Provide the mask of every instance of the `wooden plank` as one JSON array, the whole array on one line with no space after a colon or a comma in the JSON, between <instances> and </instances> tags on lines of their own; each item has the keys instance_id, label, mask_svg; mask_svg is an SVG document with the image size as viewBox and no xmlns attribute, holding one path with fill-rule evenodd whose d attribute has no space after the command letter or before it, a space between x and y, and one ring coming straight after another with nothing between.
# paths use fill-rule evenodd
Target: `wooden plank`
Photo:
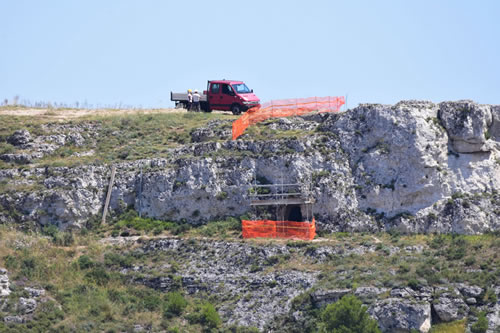
<instances>
[{"instance_id":1,"label":"wooden plank","mask_svg":"<svg viewBox=\"0 0 500 333\"><path fill-rule=\"evenodd\" d=\"M288 198L290 199L286 199L266 200L252 200L250 206L274 205L283 205L302 204L306 204L313 203L313 201L311 200L302 199L298 198Z\"/></svg>"},{"instance_id":2,"label":"wooden plank","mask_svg":"<svg viewBox=\"0 0 500 333\"><path fill-rule=\"evenodd\" d=\"M267 197L276 196L300 196L303 194L301 193L272 193L270 194L262 194L250 195L251 198Z\"/></svg>"},{"instance_id":3,"label":"wooden plank","mask_svg":"<svg viewBox=\"0 0 500 333\"><path fill-rule=\"evenodd\" d=\"M110 181L108 186L108 190L104 207L102 219L102 224L105 224L106 222L106 217L108 209L111 196L112 189L114 181L116 169L117 168L113 165L111 170L111 174Z\"/></svg>"}]
</instances>

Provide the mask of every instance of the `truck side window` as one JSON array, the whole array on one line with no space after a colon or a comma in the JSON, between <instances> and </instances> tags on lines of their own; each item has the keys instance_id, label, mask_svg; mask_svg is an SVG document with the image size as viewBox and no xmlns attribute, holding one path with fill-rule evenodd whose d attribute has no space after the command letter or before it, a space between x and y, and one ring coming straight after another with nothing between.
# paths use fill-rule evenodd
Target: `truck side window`
<instances>
[{"instance_id":1,"label":"truck side window","mask_svg":"<svg viewBox=\"0 0 500 333\"><path fill-rule=\"evenodd\" d=\"M223 84L222 88L222 92L225 94L229 95L233 95L233 92L231 86L227 84Z\"/></svg>"},{"instance_id":2,"label":"truck side window","mask_svg":"<svg viewBox=\"0 0 500 333\"><path fill-rule=\"evenodd\" d=\"M218 94L220 89L220 84L216 83L212 83L211 86L211 93L216 94Z\"/></svg>"}]
</instances>

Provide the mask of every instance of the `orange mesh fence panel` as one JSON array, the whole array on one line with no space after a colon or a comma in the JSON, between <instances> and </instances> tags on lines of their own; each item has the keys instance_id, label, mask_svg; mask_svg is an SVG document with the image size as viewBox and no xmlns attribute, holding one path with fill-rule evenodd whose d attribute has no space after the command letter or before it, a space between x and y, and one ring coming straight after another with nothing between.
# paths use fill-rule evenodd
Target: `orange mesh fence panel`
<instances>
[{"instance_id":1,"label":"orange mesh fence panel","mask_svg":"<svg viewBox=\"0 0 500 333\"><path fill-rule=\"evenodd\" d=\"M275 100L264 103L259 107L255 107L250 109L238 119L233 122L233 126L232 139L234 140L244 133L247 127L258 122L260 122L273 117L279 117L298 116L306 114L313 111L324 112L338 112L345 101L344 97L330 97L315 97L295 99Z\"/></svg>"},{"instance_id":2,"label":"orange mesh fence panel","mask_svg":"<svg viewBox=\"0 0 500 333\"><path fill-rule=\"evenodd\" d=\"M313 217L312 222L277 221L263 220L256 220L254 221L242 220L242 233L244 238L290 238L306 240L312 240L315 235L315 221Z\"/></svg>"},{"instance_id":3,"label":"orange mesh fence panel","mask_svg":"<svg viewBox=\"0 0 500 333\"><path fill-rule=\"evenodd\" d=\"M242 234L244 238L256 238L260 237L267 238L276 238L276 225L275 221L263 220L258 220L252 221L246 220L242 220Z\"/></svg>"}]
</instances>

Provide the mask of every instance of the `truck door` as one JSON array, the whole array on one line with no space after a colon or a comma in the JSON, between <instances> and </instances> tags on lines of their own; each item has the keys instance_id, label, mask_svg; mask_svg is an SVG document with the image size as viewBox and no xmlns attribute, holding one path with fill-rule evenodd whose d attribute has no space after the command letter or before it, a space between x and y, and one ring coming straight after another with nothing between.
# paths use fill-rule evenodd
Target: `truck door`
<instances>
[{"instance_id":1,"label":"truck door","mask_svg":"<svg viewBox=\"0 0 500 333\"><path fill-rule=\"evenodd\" d=\"M210 83L208 94L208 101L211 109L221 110L220 107L222 97L221 92L221 84L219 83Z\"/></svg>"},{"instance_id":2,"label":"truck door","mask_svg":"<svg viewBox=\"0 0 500 333\"><path fill-rule=\"evenodd\" d=\"M234 102L235 104L235 94L233 88L228 84L222 84L221 94L222 98L221 97L222 102L221 102L223 109L220 110L227 110L225 111L231 110L231 107Z\"/></svg>"}]
</instances>

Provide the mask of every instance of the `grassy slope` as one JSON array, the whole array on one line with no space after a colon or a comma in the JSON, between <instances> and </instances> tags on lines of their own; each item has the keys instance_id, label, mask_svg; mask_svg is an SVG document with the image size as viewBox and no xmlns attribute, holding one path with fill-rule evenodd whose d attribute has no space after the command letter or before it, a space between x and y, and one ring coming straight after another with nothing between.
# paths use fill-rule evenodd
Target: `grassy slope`
<instances>
[{"instance_id":1,"label":"grassy slope","mask_svg":"<svg viewBox=\"0 0 500 333\"><path fill-rule=\"evenodd\" d=\"M62 311L48 307L44 313L38 314L34 323L19 327L21 331L31 328L45 331L48 326L59 329L130 330L134 323L151 324L154 328L179 327L186 332L201 331L201 324L189 322L189 316L200 312L200 300L187 297L188 305L183 315L174 318L163 315L169 298L142 286L130 285L119 270L134 264L161 262L166 258L146 258L133 255L133 249L106 246L99 242L101 237L125 233L149 236L179 234L186 238L209 237L239 241L239 220L218 221L195 229L173 223L137 218L133 213L113 220L111 224L97 229L86 235L73 235L74 243L69 235L51 233L52 239L0 228L0 267L9 268L12 280L20 280L25 277L30 283L44 287L55 300L63 306ZM318 288L354 287L364 285L376 285L385 287L431 285L465 281L485 287L500 283L500 266L498 252L500 245L497 235L471 236L442 236L424 235L404 236L384 234L372 235L340 233L324 237L313 243L307 242L256 240L251 242L265 246L271 242L281 242L287 244L292 255L274 260L269 266L263 267L265 271L292 269L321 271ZM76 124L85 122L96 123L101 126L95 147L63 147L53 155L45 158L38 164L49 166L102 163L151 157L168 156L168 149L190 142L190 131L214 119L236 119L230 115L188 113L138 114L91 116L64 122ZM44 135L41 124L53 122L51 118L0 116L0 154L16 150L4 141L17 129L25 128L34 134ZM306 250L312 251L321 246L333 246L345 249L362 246L375 246L375 252L363 255L331 256L320 263L303 254ZM307 132L269 130L264 123L247 129L252 139L275 139L305 136ZM391 246L403 247L423 244L424 252L389 255ZM460 332L460 322L435 327L432 332ZM95 149L95 156L80 158L70 157L74 152ZM83 267L78 263L82 255L87 255L92 263L91 267ZM183 261L172 262L172 274L183 267ZM11 299L23 295L22 287L17 289ZM491 292L487 289L483 302L491 301ZM14 167L0 161L0 168ZM339 273L344 271L350 272L348 279ZM65 243L69 246L55 245Z\"/></svg>"},{"instance_id":2,"label":"grassy slope","mask_svg":"<svg viewBox=\"0 0 500 333\"><path fill-rule=\"evenodd\" d=\"M46 166L55 166L76 165L90 163L106 163L117 161L156 157L164 157L168 155L167 149L191 142L190 131L199 127L214 119L233 120L237 117L223 114L191 113L143 113L97 116L87 116L72 120L56 123L77 125L81 123L99 124L96 146L92 146L92 140L88 140L84 147L65 146L58 149L53 155L43 158L39 164ZM10 116L0 115L0 154L16 152L16 148L6 142L6 138L18 129L28 129L32 134L39 135L54 134L45 132L41 124L53 123L53 119L45 118ZM90 151L92 148L96 155L88 157L71 157L72 153ZM16 166L1 162L0 168L16 167Z\"/></svg>"},{"instance_id":3,"label":"grassy slope","mask_svg":"<svg viewBox=\"0 0 500 333\"><path fill-rule=\"evenodd\" d=\"M192 322L192 317L200 313L201 300L185 296L188 302L185 312L179 316L169 317L164 314L169 297L148 288L128 283L131 273L124 274L118 273L124 268L140 265L155 267L170 265L168 273L174 276L183 271L186 264L181 257L170 254L166 256L161 254L145 256L133 250L136 246L113 247L99 242L102 237L124 232L150 237L168 236L173 233L196 242L198 236L240 242L239 220L218 221L195 229L180 228L172 223L137 218L132 213L121 218L114 219L111 224L82 235L73 235L73 243L67 234L45 230L50 237L25 234L0 227L0 267L6 267L10 272L12 280L21 280L25 277L31 284L43 287L63 306L61 313L46 311L53 316L58 315L57 320L50 321L42 317L30 325L34 327L43 323L52 327L78 330L88 327L98 330L128 330L135 324L152 325L155 329L177 326L187 333L201 330L200 324ZM274 258L256 271L268 272L291 269L309 271L320 271L320 279L315 288L332 288L374 285L389 287L428 285L446 285L450 282L466 282L487 288L491 285L499 283L500 263L497 253L500 247L500 241L496 235L471 236L442 236L424 235L404 236L384 234L371 235L338 233L310 242L279 240L248 240L257 246L279 243L287 245L291 255ZM375 252L362 255L332 256L321 263L304 254L323 246L347 249L362 246L376 246ZM388 255L390 246L402 247L420 245L426 248L422 253ZM460 332L458 323L437 326L433 332ZM488 288L483 297L484 304L493 301L491 292ZM81 264L82 256L88 256L90 266ZM480 273L466 273L471 269L483 269ZM217 306L218 299L215 294L210 300ZM24 292L19 288L14 295L20 297ZM342 272L349 272L346 279Z\"/></svg>"}]
</instances>

